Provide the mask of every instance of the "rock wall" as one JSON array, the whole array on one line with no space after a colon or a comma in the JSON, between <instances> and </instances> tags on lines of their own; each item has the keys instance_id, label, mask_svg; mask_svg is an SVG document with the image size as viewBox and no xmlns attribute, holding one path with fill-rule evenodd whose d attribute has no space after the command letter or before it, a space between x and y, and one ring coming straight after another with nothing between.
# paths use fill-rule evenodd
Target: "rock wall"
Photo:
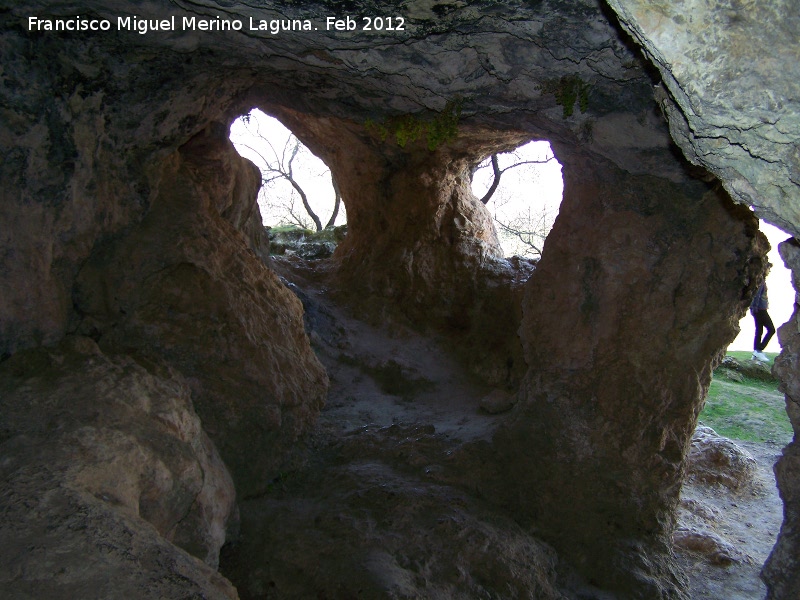
<instances>
[{"instance_id":1,"label":"rock wall","mask_svg":"<svg viewBox=\"0 0 800 600\"><path fill-rule=\"evenodd\" d=\"M779 0L765 4L742 2L707 3L701 0L670 4L636 0L608 0L624 28L635 38L661 75L661 88L656 94L669 121L671 135L686 157L717 175L735 200L750 205L758 216L795 236L800 235L800 158L798 151L800 136L800 85L795 73L800 45L796 32L800 26L800 8L796 2ZM797 470L792 468L795 444L786 449L776 471L785 506L785 523L775 550L764 572L771 598L793 598L800 588L795 561L797 542L795 532L800 510L792 499L797 485ZM775 369L787 390L787 410L796 425L796 395L791 394L796 376L795 347L791 333L785 327L782 354Z\"/></svg>"},{"instance_id":2,"label":"rock wall","mask_svg":"<svg viewBox=\"0 0 800 600\"><path fill-rule=\"evenodd\" d=\"M800 596L800 565L797 560L800 555L800 471L800 446L797 441L800 428L800 382L798 364L800 357L800 334L798 304L796 300L794 313L789 321L777 329L782 352L775 362L773 372L782 382L780 388L785 394L787 412L793 428L794 436L792 443L785 447L781 456L774 468L779 489L784 505L784 520L777 543L762 572L762 576L768 588L767 600L774 600ZM792 279L795 290L800 289L800 247L794 239L780 244L779 249L785 264L792 272Z\"/></svg>"},{"instance_id":3,"label":"rock wall","mask_svg":"<svg viewBox=\"0 0 800 600\"><path fill-rule=\"evenodd\" d=\"M496 438L506 499L542 536L604 586L620 590L625 597L671 598L683 584L670 563L670 539L687 450L715 362L739 330L737 324L764 269L768 245L750 211L733 205L724 193L698 183L679 186L647 176L633 176L606 164L604 170L583 168L575 155L564 163L565 189L563 205L538 267L527 284L521 333L529 369L511 423Z\"/></svg>"},{"instance_id":4,"label":"rock wall","mask_svg":"<svg viewBox=\"0 0 800 600\"><path fill-rule=\"evenodd\" d=\"M236 523L234 482L192 407L190 385L173 370L152 362L104 354L90 338L69 336L58 347L21 351L0 365L0 441L4 455L0 473L3 518L0 522L0 585L6 598L104 596L109 598L144 597L185 598L189 592L217 599L238 597L232 586L216 574L218 557L228 526Z\"/></svg>"},{"instance_id":5,"label":"rock wall","mask_svg":"<svg viewBox=\"0 0 800 600\"><path fill-rule=\"evenodd\" d=\"M151 209L145 218L127 233L97 247L78 273L74 295L75 308L79 315L78 331L94 337L107 351L131 353L171 364L192 380L194 406L234 477L240 495L260 494L281 469L285 450L309 427L322 405L327 387L327 375L310 348L302 323L302 305L246 244L246 237L221 215L242 213L236 202L243 200L257 216L254 199L260 180L252 164L237 156L226 136L227 128L212 125L164 160Z\"/></svg>"},{"instance_id":6,"label":"rock wall","mask_svg":"<svg viewBox=\"0 0 800 600\"><path fill-rule=\"evenodd\" d=\"M3 228L0 266L0 356L12 371L36 356L25 348L56 345L67 335L99 347L96 359L51 359L84 374L77 403L68 373L48 374L48 361L33 360L33 370L6 377L2 421L4 456L11 457L3 503L9 543L2 560L2 586L20 597L100 594L109 597L140 597L154 593L173 599L193 593L213 598L236 597L235 589L214 570L236 494L260 494L279 473L295 440L311 426L326 394L327 378L303 331L301 305L264 262L267 246L255 198L261 180L256 168L235 153L218 121L249 77L234 77L224 90L215 88L224 63L201 68L171 52L151 53L122 36L37 35L26 32L8 6L1 7L3 57L1 141L6 159L0 166L4 183L0 191ZM37 383L44 376L56 401L28 405L28 380ZM115 390L138 408L139 440L123 426L132 414L113 397ZM64 14L54 5L15 6L22 13ZM111 404L100 434L91 429L104 402ZM129 378L85 366L102 359L111 371L134 372ZM22 542L27 538L41 540L39 555ZM64 422L70 423L69 435L53 434ZM24 514L35 502L44 502L39 511ZM180 401L179 409L160 406ZM154 384L146 372L158 372Z\"/></svg>"},{"instance_id":7,"label":"rock wall","mask_svg":"<svg viewBox=\"0 0 800 600\"><path fill-rule=\"evenodd\" d=\"M309 428L325 394L326 380L302 330L301 306L265 264L254 196L257 176L222 140L226 124L256 104L273 109L326 158L340 181L351 220L350 235L337 256L341 280L359 285L355 294L376 314L398 309L416 324L492 333L499 345L482 347L483 359L525 352L528 371L513 422L488 452L503 455L498 498L550 540L560 536L559 550L585 572L635 597L667 595L681 586L664 550L689 439L714 358L729 339L758 275L763 248L749 218L693 181L670 145L670 134L690 160L717 175L731 195L788 231L799 234L795 60L797 9L789 2L772 2L767 10L748 3L675 5L637 0L608 1L659 72L654 73L597 0L434 4L421 0L384 4L406 19L402 32L342 32L324 27L332 3L202 3L187 7L101 0L0 2L1 108L0 354L3 368L69 336L94 340L109 365L167 369L166 381L182 381L183 416L192 421L187 395L241 495L264 493L295 439ZM551 139L568 175L565 208L524 301L515 294L513 274L496 265L496 242L485 213L465 187L471 161L526 137ZM194 562L166 543L170 538L211 563L226 508L204 525L214 535L172 534L173 508L134 509L136 496L159 497L162 490L132 491L116 505L91 486L68 493L58 486L71 471L31 486L22 494L56 502L65 536L92 520L98 531L123 532L147 559L142 573L127 572L129 597L149 572L181 574ZM150 17L296 18L314 20L317 32L112 32L88 35L29 31L27 17L142 16ZM461 138L434 151L380 142L364 134L366 118L434 116L456 98L463 102ZM766 572L775 599L791 593L795 481L789 449L778 473L787 506L786 525ZM8 375L3 447L26 442L27 420L11 418L25 403L32 375ZM202 566L189 579L219 598L234 593ZM57 452L39 432L29 454L45 465ZM120 458L113 472L126 481L139 480L129 460ZM94 540L82 537L72 556L97 556ZM781 370L789 391L795 369L789 353ZM655 110L653 85L669 119L669 132ZM355 1L348 10L371 12L375 4ZM13 473L10 500L25 483ZM91 422L93 412L75 412L75 422ZM502 381L502 359L489 373ZM483 338L465 338L468 353ZM512 334L524 309L521 336ZM94 571L74 574L91 582ZM8 509L22 515L22 500Z\"/></svg>"},{"instance_id":8,"label":"rock wall","mask_svg":"<svg viewBox=\"0 0 800 600\"><path fill-rule=\"evenodd\" d=\"M0 255L0 355L5 356L17 349L59 340L72 327L72 285L80 265L90 254L95 244L112 237L142 218L151 204L162 160L204 127L227 106L229 96L208 94L215 78L212 72L195 69L190 61L177 61L168 53L138 55L125 37L35 35L23 28L29 13L40 11L52 15L61 13L57 4L4 5L0 23L3 33L0 44L4 58L3 85L0 94L5 116L0 123L0 139L7 152L1 168L3 182L0 197L6 251Z\"/></svg>"}]
</instances>

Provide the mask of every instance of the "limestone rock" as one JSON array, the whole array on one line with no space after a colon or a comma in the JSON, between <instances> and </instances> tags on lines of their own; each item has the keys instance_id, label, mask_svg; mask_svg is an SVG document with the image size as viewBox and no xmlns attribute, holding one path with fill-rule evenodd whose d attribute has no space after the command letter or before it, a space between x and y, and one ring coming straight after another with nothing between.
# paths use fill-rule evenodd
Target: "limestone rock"
<instances>
[{"instance_id":1,"label":"limestone rock","mask_svg":"<svg viewBox=\"0 0 800 600\"><path fill-rule=\"evenodd\" d=\"M233 475L240 495L261 492L278 471L290 444L311 425L322 403L327 386L327 375L313 353L303 329L302 306L297 299L244 243L241 235L219 212L241 184L241 170L249 177L251 164L236 156L224 133L211 130L193 140L163 166L162 181L154 206L142 223L120 238L97 247L78 275L75 299L81 318L79 330L96 338L104 349L140 354L171 365L190 378L195 408ZM214 172L208 170L208 164L216 165Z\"/></svg>"},{"instance_id":2,"label":"limestone rock","mask_svg":"<svg viewBox=\"0 0 800 600\"><path fill-rule=\"evenodd\" d=\"M480 408L490 414L497 414L505 412L511 409L516 401L514 397L506 391L501 389L495 389L482 399L480 403Z\"/></svg>"},{"instance_id":3,"label":"limestone rock","mask_svg":"<svg viewBox=\"0 0 800 600\"><path fill-rule=\"evenodd\" d=\"M51 487L52 481L46 468L39 465L3 481L3 520L0 530L4 543L0 549L0 585L7 600L28 600L34 598L80 598L101 597L113 600L156 597L166 600L182 600L188 597L206 598L210 600L236 600L239 596L231 583L205 563L170 544L150 525L112 507L107 500L66 487Z\"/></svg>"},{"instance_id":4,"label":"limestone rock","mask_svg":"<svg viewBox=\"0 0 800 600\"><path fill-rule=\"evenodd\" d=\"M768 588L767 600L779 600L800 596L800 445L798 438L800 427L800 336L798 304L795 302L795 311L790 320L777 330L782 350L774 365L774 371L781 382L779 389L785 393L787 411L794 433L793 441L784 448L782 454L774 468L779 491L784 504L784 521L776 544L762 571L762 576ZM792 279L795 290L800 289L800 246L794 240L781 243L778 249L785 264L792 272Z\"/></svg>"},{"instance_id":5,"label":"limestone rock","mask_svg":"<svg viewBox=\"0 0 800 600\"><path fill-rule=\"evenodd\" d=\"M730 440L719 435L710 427L698 426L692 438L691 448L687 461L687 476L707 484L718 484L737 491L747 488L752 482L756 466L756 461L748 452Z\"/></svg>"},{"instance_id":6,"label":"limestone rock","mask_svg":"<svg viewBox=\"0 0 800 600\"><path fill-rule=\"evenodd\" d=\"M654 576L636 575L636 569L614 575L607 565L594 575L623 589L646 585L646 597L667 598L682 586L680 575L670 566L669 541L685 451L696 423L687 408L700 400L710 382L713 358L733 340L767 249L766 240L757 232L751 213L735 209L729 199L701 187L674 188L662 181L650 187L640 178L609 169L595 178L586 169L573 176L567 165L564 198L558 220L546 242L544 254L526 285L521 331L529 372L511 419L496 437L502 481L496 488L526 501L516 503L518 514L527 514L546 540L578 562L590 563L600 556L616 555L612 563L636 565L636 552L647 552L648 562L641 571L654 570ZM646 548L628 544L635 538ZM626 196L637 188L636 199Z\"/></svg>"},{"instance_id":7,"label":"limestone rock","mask_svg":"<svg viewBox=\"0 0 800 600\"><path fill-rule=\"evenodd\" d=\"M585 573L622 594L650 598L681 597L681 582L670 561L667 541L686 449L716 356L728 342L763 269L764 250L752 219L722 199L707 171L717 175L731 195L790 232L800 233L797 114L797 14L791 1L722 3L609 0L621 21L645 50L644 58L631 45L603 4L592 0L432 3L422 0L386 4L407 22L403 31L338 31L324 26L331 2L194 3L191 16L230 19L308 19L320 28L311 32L110 31L90 36L29 31L29 15L117 17L181 18L188 12L179 4L91 0L0 0L0 53L4 57L0 90L0 181L0 360L76 332L96 339L105 354L169 365L188 379L196 411L244 495L264 493L294 441L310 428L325 396L325 375L308 344L299 303L264 264L262 231L253 206L257 174L220 140L228 123L256 105L280 118L333 168L347 207L350 231L334 257L340 282L354 287L359 306L377 318L394 310L417 326L449 331L469 359L496 386L525 382L506 429L485 452L501 470L482 483L496 489L498 504L549 540ZM502 268L491 220L469 190L469 169L482 157L533 139L549 139L565 171L565 202L540 264L523 289L518 270ZM787 508L786 526L766 572L775 599L797 597L797 477L792 445L777 469ZM435 120L454 99L462 106L456 139L437 145L369 134L365 122ZM780 373L793 423L798 423L796 343L788 332ZM695 172L673 154L670 134L688 158L705 168ZM353 13L374 11L374 2L348 2ZM648 58L662 76L656 93ZM654 99L670 119L667 125L654 111ZM369 564L389 564L378 553Z\"/></svg>"},{"instance_id":8,"label":"limestone rock","mask_svg":"<svg viewBox=\"0 0 800 600\"><path fill-rule=\"evenodd\" d=\"M764 5L747 2L712 3L696 0L670 4L645 0L608 0L624 27L641 45L661 74L665 94L661 96L664 109L669 116L672 137L689 159L719 176L733 197L752 206L758 216L796 235L800 235L800 153L800 86L795 72L800 44L796 32L800 26L800 13L794 0L777 0Z\"/></svg>"},{"instance_id":9,"label":"limestone rock","mask_svg":"<svg viewBox=\"0 0 800 600\"><path fill-rule=\"evenodd\" d=\"M232 479L194 412L187 383L173 371L148 361L140 363L127 357L108 357L89 338L69 338L57 348L31 350L20 353L0 365L0 438L4 460L0 468L2 487L2 548L0 558L0 578L6 596L19 597L74 597L99 594L114 599L159 593L168 598L182 598L192 589L216 598L236 598L234 588L215 573L220 549L233 516L235 495ZM160 580L152 590L147 587Z\"/></svg>"}]
</instances>

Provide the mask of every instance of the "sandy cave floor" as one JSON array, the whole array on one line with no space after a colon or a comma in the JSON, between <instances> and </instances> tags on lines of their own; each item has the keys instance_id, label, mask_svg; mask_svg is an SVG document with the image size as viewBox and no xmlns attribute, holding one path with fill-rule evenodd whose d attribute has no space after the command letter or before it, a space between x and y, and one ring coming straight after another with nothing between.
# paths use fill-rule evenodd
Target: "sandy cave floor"
<instances>
[{"instance_id":1,"label":"sandy cave floor","mask_svg":"<svg viewBox=\"0 0 800 600\"><path fill-rule=\"evenodd\" d=\"M737 445L747 451L757 461L757 470L753 485L739 493L732 492L723 486L712 486L695 483L685 483L682 491L678 529L700 532L707 541L704 552L677 551L679 562L689 577L692 600L745 600L764 599L767 589L758 576L775 543L783 519L783 509L772 469L781 452L782 446L773 442L764 444L736 441Z\"/></svg>"},{"instance_id":2,"label":"sandy cave floor","mask_svg":"<svg viewBox=\"0 0 800 600\"><path fill-rule=\"evenodd\" d=\"M439 436L454 443L489 439L503 416L493 416L479 410L479 402L491 389L477 382L432 339L401 327L390 328L369 325L352 317L330 299L325 283L325 271L298 259L277 259L275 268L304 302L312 344L328 370L331 381L329 397L320 419L320 428L333 436L345 436L360 430L383 431L394 425L406 427L428 427ZM696 600L752 600L765 598L766 589L758 575L774 544L782 522L782 507L771 468L780 454L781 445L736 442L756 459L758 467L755 484L737 494L723 487L687 482L682 491L678 530L695 534L701 540L695 552L676 548L677 558L689 577L691 599ZM394 374L402 373L403 389L391 389Z\"/></svg>"}]
</instances>

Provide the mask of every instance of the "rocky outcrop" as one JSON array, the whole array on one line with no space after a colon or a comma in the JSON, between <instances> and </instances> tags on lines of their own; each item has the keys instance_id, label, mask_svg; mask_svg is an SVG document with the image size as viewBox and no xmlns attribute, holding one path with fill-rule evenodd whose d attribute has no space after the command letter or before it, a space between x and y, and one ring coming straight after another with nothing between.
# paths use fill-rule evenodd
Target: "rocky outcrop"
<instances>
[{"instance_id":1,"label":"rocky outcrop","mask_svg":"<svg viewBox=\"0 0 800 600\"><path fill-rule=\"evenodd\" d=\"M800 26L800 12L792 0L773 1L766 6L745 2L708 3L700 0L669 4L640 0L608 0L624 27L636 40L661 74L660 102L669 119L672 137L689 160L704 167L719 177L733 198L753 207L758 216L795 235L800 235L800 208L796 202L800 191L800 155L797 150L800 140L800 85L793 73L800 44L796 32Z\"/></svg>"},{"instance_id":2,"label":"rocky outcrop","mask_svg":"<svg viewBox=\"0 0 800 600\"><path fill-rule=\"evenodd\" d=\"M489 212L471 192L468 176L470 167L491 147L512 145L522 139L520 132L492 133L483 129L461 129L458 139L431 150L421 142L402 148L382 140L362 125L329 117L316 118L283 108L273 111L330 166L343 196L347 198L348 233L335 252L340 297L365 316L378 322L390 315L456 338L456 346L475 373L496 386L517 383L525 369L517 333L521 316L521 288L533 269L524 261L509 262L503 258ZM348 147L347 154L340 151L341 145Z\"/></svg>"},{"instance_id":3,"label":"rocky outcrop","mask_svg":"<svg viewBox=\"0 0 800 600\"><path fill-rule=\"evenodd\" d=\"M705 426L698 426L692 437L691 448L687 461L687 478L711 485L719 484L733 491L746 489L752 482L756 467L756 461L747 451L741 448L731 440L718 435L713 429Z\"/></svg>"},{"instance_id":4,"label":"rocky outcrop","mask_svg":"<svg viewBox=\"0 0 800 600\"><path fill-rule=\"evenodd\" d=\"M669 120L672 137L690 161L703 165L719 177L733 197L752 206L756 214L796 236L800 234L798 141L800 137L797 77L786 75L795 69L798 44L796 32L800 17L793 2L775 2L756 8L744 3L706 4L695 1L671 6L635 0L609 0L625 28L635 37L662 75L663 86L661 101ZM775 470L786 507L786 520L778 544L764 571L770 598L790 598L799 594L798 567L791 557L797 555L797 541L792 534L799 510L789 502L797 485L796 469L792 469L794 447L791 443ZM795 346L787 324L781 344L783 351L775 370L787 394L787 411L797 431L796 395L791 393L796 377ZM790 245L781 254L791 269L794 262Z\"/></svg>"},{"instance_id":5,"label":"rocky outcrop","mask_svg":"<svg viewBox=\"0 0 800 600\"><path fill-rule=\"evenodd\" d=\"M210 127L165 160L153 206L143 221L124 236L97 247L78 275L75 293L75 306L80 315L78 330L96 338L102 347L115 352L132 353L168 363L192 380L194 406L234 477L240 495L260 493L280 469L284 452L311 423L323 403L328 377L312 352L302 325L302 305L253 252L247 250L245 237L223 217L242 193L252 210L258 183L252 165L235 154L223 128Z\"/></svg>"},{"instance_id":6,"label":"rocky outcrop","mask_svg":"<svg viewBox=\"0 0 800 600\"><path fill-rule=\"evenodd\" d=\"M651 178L626 174L608 166L603 172L573 169L566 163L564 199L559 217L546 243L544 255L526 287L522 332L529 371L510 423L496 439L506 480L498 487L510 492L507 501L558 549L606 585L626 590L632 597L669 598L681 587L680 577L671 572L669 540L686 458L700 401L710 382L713 360L735 336L737 324L765 264L766 242L749 210L733 206L725 194L698 184L681 188Z\"/></svg>"},{"instance_id":7,"label":"rocky outcrop","mask_svg":"<svg viewBox=\"0 0 800 600\"><path fill-rule=\"evenodd\" d=\"M183 598L191 591L211 598L236 598L235 590L214 572L228 526L236 522L233 481L192 407L189 384L172 370L152 362L139 362L125 356L106 356L90 338L68 337L58 348L23 351L0 365L0 442L4 459L2 466L0 578L5 598L102 596L112 598L147 597Z\"/></svg>"},{"instance_id":8,"label":"rocky outcrop","mask_svg":"<svg viewBox=\"0 0 800 600\"><path fill-rule=\"evenodd\" d=\"M784 521L775 547L763 569L762 576L768 587L768 600L778 600L800 595L800 487L800 445L797 440L800 429L800 372L797 367L800 356L800 329L798 325L799 314L795 302L795 311L790 320L777 330L782 350L772 369L781 382L779 389L785 394L787 412L794 432L794 437L791 443L786 447L774 468L780 494L784 504ZM792 272L792 279L795 290L800 289L800 247L795 240L780 243L779 250L785 264Z\"/></svg>"}]
</instances>

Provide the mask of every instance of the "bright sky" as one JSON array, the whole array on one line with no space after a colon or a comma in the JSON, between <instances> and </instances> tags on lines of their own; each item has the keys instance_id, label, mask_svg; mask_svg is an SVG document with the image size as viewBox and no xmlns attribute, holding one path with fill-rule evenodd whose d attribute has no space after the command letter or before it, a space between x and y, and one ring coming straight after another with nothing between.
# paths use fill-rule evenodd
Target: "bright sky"
<instances>
[{"instance_id":1,"label":"bright sky","mask_svg":"<svg viewBox=\"0 0 800 600\"><path fill-rule=\"evenodd\" d=\"M234 121L230 131L230 138L240 155L254 162L263 171L265 167L265 159L273 163L283 152L291 133L281 122L255 108L250 114L250 123L246 124L241 118ZM328 166L303 145L303 149L293 164L293 175L308 197L310 205L324 226L330 218L334 205L335 196ZM273 226L286 224L284 200L294 195L296 199L295 211L306 216L301 201L292 187L286 180L274 181L271 188L263 187L258 199L264 225ZM340 225L346 222L345 207L341 204L335 225ZM268 144L263 140L270 140Z\"/></svg>"},{"instance_id":2,"label":"bright sky","mask_svg":"<svg viewBox=\"0 0 800 600\"><path fill-rule=\"evenodd\" d=\"M486 206L496 220L507 225L513 225L526 230L536 229L536 225L543 218L549 232L557 215L563 195L563 182L560 164L555 158L548 141L533 141L517 148L513 153L499 154L499 167L503 169L513 164L528 161L541 161L541 164L522 164L503 173L500 180L500 185ZM472 185L473 193L479 198L484 195L492 183L493 175L491 165L477 170L474 175ZM497 227L502 247L506 256L524 255L526 247L517 239L504 233L502 227Z\"/></svg>"}]
</instances>

